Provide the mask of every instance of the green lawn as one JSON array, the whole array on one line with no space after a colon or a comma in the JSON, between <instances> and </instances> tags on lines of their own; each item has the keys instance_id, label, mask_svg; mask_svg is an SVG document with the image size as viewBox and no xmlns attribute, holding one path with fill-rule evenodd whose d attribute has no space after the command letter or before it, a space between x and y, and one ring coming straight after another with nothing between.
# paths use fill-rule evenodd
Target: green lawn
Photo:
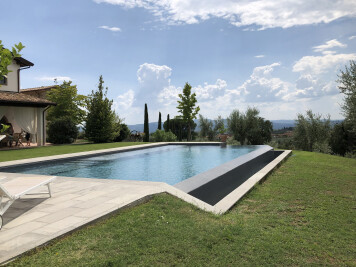
<instances>
[{"instance_id":1,"label":"green lawn","mask_svg":"<svg viewBox=\"0 0 356 267\"><path fill-rule=\"evenodd\" d=\"M37 157L50 156L54 155L71 153L103 149L119 147L135 145L144 144L143 142L119 142L115 143L88 144L64 145L50 146L26 149L10 150L4 151L0 151L0 162L7 161L22 159Z\"/></svg>"},{"instance_id":2,"label":"green lawn","mask_svg":"<svg viewBox=\"0 0 356 267\"><path fill-rule=\"evenodd\" d=\"M310 265L356 266L356 160L321 154L306 152L296 152L262 184L256 187L228 213L222 216L216 216L200 210L174 197L167 195L158 195L147 203L125 210L110 218L78 231L47 246L20 258L9 265L16 266L82 266L153 265L228 266L247 265L251 266L274 265L284 266L289 265L299 266Z\"/></svg>"}]
</instances>

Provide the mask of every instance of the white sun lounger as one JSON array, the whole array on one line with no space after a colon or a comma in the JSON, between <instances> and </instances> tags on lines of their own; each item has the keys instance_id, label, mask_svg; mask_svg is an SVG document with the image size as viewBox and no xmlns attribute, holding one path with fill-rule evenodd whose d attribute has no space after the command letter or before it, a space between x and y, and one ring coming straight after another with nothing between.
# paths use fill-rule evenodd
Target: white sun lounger
<instances>
[{"instance_id":1,"label":"white sun lounger","mask_svg":"<svg viewBox=\"0 0 356 267\"><path fill-rule=\"evenodd\" d=\"M41 186L48 186L48 193L51 198L51 194L50 183L57 177L44 177L38 176L36 177L21 177L13 179L3 183L0 180L0 229L2 228L3 222L2 216L13 203L17 199L24 195L29 195L28 193L33 190ZM33 195L42 194L48 194L47 193L37 193Z\"/></svg>"}]
</instances>

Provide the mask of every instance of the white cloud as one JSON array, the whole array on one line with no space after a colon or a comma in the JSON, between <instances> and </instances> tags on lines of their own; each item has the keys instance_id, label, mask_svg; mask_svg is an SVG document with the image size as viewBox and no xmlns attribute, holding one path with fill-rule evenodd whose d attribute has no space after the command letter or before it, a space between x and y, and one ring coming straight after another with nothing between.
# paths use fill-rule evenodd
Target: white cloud
<instances>
[{"instance_id":1,"label":"white cloud","mask_svg":"<svg viewBox=\"0 0 356 267\"><path fill-rule=\"evenodd\" d=\"M128 91L121 95L117 96L117 97L114 101L113 105L115 110L127 110L132 107L134 100L134 98L135 94L133 90L128 90Z\"/></svg>"},{"instance_id":2,"label":"white cloud","mask_svg":"<svg viewBox=\"0 0 356 267\"><path fill-rule=\"evenodd\" d=\"M352 0L344 0L338 1L328 0L324 0L322 4L317 0L305 0L295 1L283 0L279 1L269 0L247 0L243 1L227 0L222 1L218 0L203 1L199 0L132 0L93 0L97 3L104 3L122 6L125 8L133 8L137 7L146 9L153 13L159 20L171 24L193 24L213 18L221 18L226 20L237 27L244 26L258 26L262 29L279 27L286 28L301 25L307 25L319 23L327 23L343 17L356 17L356 2Z\"/></svg>"},{"instance_id":3,"label":"white cloud","mask_svg":"<svg viewBox=\"0 0 356 267\"><path fill-rule=\"evenodd\" d=\"M293 85L276 77L272 77L272 73L275 67L278 67L282 64L278 63L274 63L269 65L261 66L254 68L253 72L250 77L242 85L238 87L237 91L240 91L244 98L245 102L268 102L281 101L285 95L289 92L292 86Z\"/></svg>"},{"instance_id":4,"label":"white cloud","mask_svg":"<svg viewBox=\"0 0 356 267\"><path fill-rule=\"evenodd\" d=\"M266 56L264 55L257 55L253 57L257 58L264 58Z\"/></svg>"},{"instance_id":5,"label":"white cloud","mask_svg":"<svg viewBox=\"0 0 356 267\"><path fill-rule=\"evenodd\" d=\"M354 36L351 36L347 39L352 40L356 38L355 34Z\"/></svg>"},{"instance_id":6,"label":"white cloud","mask_svg":"<svg viewBox=\"0 0 356 267\"><path fill-rule=\"evenodd\" d=\"M169 113L173 118L177 113L176 106L179 99L178 94L182 93L182 88L171 84L172 69L165 65L158 65L150 63L145 63L140 65L137 72L138 86L136 92L131 90L123 94L118 96L114 102L114 107L120 115L131 121L137 121L136 116L140 117L144 103L147 103L149 108L149 117L155 118L159 110L164 117ZM220 109L229 107L226 102L231 96L236 96L235 92L231 92L227 88L227 82L221 79L217 79L215 83L211 84L207 83L203 83L203 85L198 85L192 88L192 92L196 93L199 105L203 111L209 112L218 106L214 103L218 103Z\"/></svg>"},{"instance_id":7,"label":"white cloud","mask_svg":"<svg viewBox=\"0 0 356 267\"><path fill-rule=\"evenodd\" d=\"M158 97L158 102L162 105L167 106L171 106L176 105L178 100L179 100L178 94L182 93L182 88L180 87L176 87L172 85L171 85L167 87L166 87L160 92L159 93L157 97Z\"/></svg>"},{"instance_id":8,"label":"white cloud","mask_svg":"<svg viewBox=\"0 0 356 267\"><path fill-rule=\"evenodd\" d=\"M196 93L197 99L199 103L212 101L216 101L217 98L224 95L226 93L227 85L226 81L218 78L215 84L209 84L205 82L203 85L199 85L195 87L192 87L192 93ZM182 93L182 87L177 87L171 84L162 90L158 93L158 101L161 105L170 106L176 106L179 99L178 94Z\"/></svg>"},{"instance_id":9,"label":"white cloud","mask_svg":"<svg viewBox=\"0 0 356 267\"><path fill-rule=\"evenodd\" d=\"M58 81L72 81L72 78L67 76L43 76L41 77L37 77L36 79L40 81L52 81L52 82L56 79Z\"/></svg>"},{"instance_id":10,"label":"white cloud","mask_svg":"<svg viewBox=\"0 0 356 267\"><path fill-rule=\"evenodd\" d=\"M302 113L304 114L306 110L311 109L316 113L325 114L323 115L330 114L332 119L339 119L343 117L340 114L340 103L342 103L342 95L340 94L331 96L329 95L317 98L310 99L306 98L296 100L292 105L290 102L281 102L276 105L255 105L260 109L262 117L270 119L296 119L298 113Z\"/></svg>"},{"instance_id":11,"label":"white cloud","mask_svg":"<svg viewBox=\"0 0 356 267\"><path fill-rule=\"evenodd\" d=\"M172 69L169 67L165 65L159 65L147 63L143 63L145 64L140 65L138 70L137 72L138 82L144 86L148 83L150 85L152 85L152 82L157 83L169 83Z\"/></svg>"},{"instance_id":12,"label":"white cloud","mask_svg":"<svg viewBox=\"0 0 356 267\"><path fill-rule=\"evenodd\" d=\"M121 32L122 30L118 27L116 27L102 26L97 27L103 29L108 30L114 32Z\"/></svg>"},{"instance_id":13,"label":"white cloud","mask_svg":"<svg viewBox=\"0 0 356 267\"><path fill-rule=\"evenodd\" d=\"M336 54L336 51L329 50L326 50L322 51L323 56L324 55L327 55Z\"/></svg>"},{"instance_id":14,"label":"white cloud","mask_svg":"<svg viewBox=\"0 0 356 267\"><path fill-rule=\"evenodd\" d=\"M328 50L335 47L345 48L348 45L344 44L343 44L335 39L334 39L327 41L325 44L313 47L314 52L322 52L324 54L328 54L335 53L335 52Z\"/></svg>"},{"instance_id":15,"label":"white cloud","mask_svg":"<svg viewBox=\"0 0 356 267\"><path fill-rule=\"evenodd\" d=\"M300 72L306 74L318 75L329 71L333 69L337 69L343 64L350 60L356 59L356 54L352 53L353 54L328 54L321 56L304 56L294 64L293 69L294 72Z\"/></svg>"},{"instance_id":16,"label":"white cloud","mask_svg":"<svg viewBox=\"0 0 356 267\"><path fill-rule=\"evenodd\" d=\"M147 63L143 63L145 64L140 65L137 72L137 76L139 84L139 89L137 93L137 100L136 104L141 105L147 102L151 103L151 105L157 104L157 95L165 88L170 87L170 78L172 70L171 68L165 65L159 65Z\"/></svg>"},{"instance_id":17,"label":"white cloud","mask_svg":"<svg viewBox=\"0 0 356 267\"><path fill-rule=\"evenodd\" d=\"M215 98L223 93L227 87L227 85L226 81L218 78L215 84L209 84L205 82L203 86L199 85L198 86L193 88L193 90L196 94L198 99L202 100L215 99Z\"/></svg>"},{"instance_id":18,"label":"white cloud","mask_svg":"<svg viewBox=\"0 0 356 267\"><path fill-rule=\"evenodd\" d=\"M117 114L118 114L121 119L124 119L125 123L129 123L133 121L135 121L142 111L142 110L138 108L133 106L135 99L135 92L132 90L128 90L128 91L116 97L113 102L113 108Z\"/></svg>"},{"instance_id":19,"label":"white cloud","mask_svg":"<svg viewBox=\"0 0 356 267\"><path fill-rule=\"evenodd\" d=\"M322 97L328 95L333 95L338 94L337 84L333 81L325 81L321 79L315 74L313 75L302 72L300 76L296 82L292 82L286 81L278 77L272 75L275 68L280 66L280 63L274 63L269 65L256 67L249 78L240 86L235 90L231 90L229 94L233 92L238 96L243 98L243 102L248 103L287 102L297 101L299 99L313 99Z\"/></svg>"},{"instance_id":20,"label":"white cloud","mask_svg":"<svg viewBox=\"0 0 356 267\"><path fill-rule=\"evenodd\" d=\"M274 68L275 67L282 65L281 64L277 62L269 65L259 66L260 67L255 67L251 76L252 77L259 77L263 75L265 76L272 73L270 72L273 72Z\"/></svg>"},{"instance_id":21,"label":"white cloud","mask_svg":"<svg viewBox=\"0 0 356 267\"><path fill-rule=\"evenodd\" d=\"M295 87L296 85L295 91L285 96L285 100L290 100L300 98L316 98L328 95L334 95L339 93L336 83L333 81L326 82L313 76L309 74L301 75L296 82Z\"/></svg>"},{"instance_id":22,"label":"white cloud","mask_svg":"<svg viewBox=\"0 0 356 267\"><path fill-rule=\"evenodd\" d=\"M240 103L242 100L239 96L238 98L239 93L229 89L226 81L218 78L214 84L210 84L205 82L203 85L198 85L192 88L192 93L196 93L197 99L198 104L201 110L201 114L213 118L217 116L217 113L225 115L234 108L232 106L238 102ZM179 100L178 94L182 93L182 87L178 87L171 85L162 90L158 95L158 103L161 108L163 107L166 112L172 114L176 112L177 101Z\"/></svg>"}]
</instances>

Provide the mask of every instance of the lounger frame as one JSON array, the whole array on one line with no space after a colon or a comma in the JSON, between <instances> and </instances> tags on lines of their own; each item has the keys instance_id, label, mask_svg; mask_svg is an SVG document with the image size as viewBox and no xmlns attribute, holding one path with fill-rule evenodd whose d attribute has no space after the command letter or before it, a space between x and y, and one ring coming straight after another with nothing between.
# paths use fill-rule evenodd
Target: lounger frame
<instances>
[{"instance_id":1,"label":"lounger frame","mask_svg":"<svg viewBox=\"0 0 356 267\"><path fill-rule=\"evenodd\" d=\"M0 183L0 230L1 230L3 222L2 216L4 215L4 214L14 202L22 196L27 195L32 195L49 194L49 197L52 197L52 194L50 184L57 177L53 176L37 184L27 188L21 192L14 195L12 194ZM47 186L48 190L48 192L41 192L32 194L28 193L41 186ZM31 177L26 178L31 180Z\"/></svg>"}]
</instances>

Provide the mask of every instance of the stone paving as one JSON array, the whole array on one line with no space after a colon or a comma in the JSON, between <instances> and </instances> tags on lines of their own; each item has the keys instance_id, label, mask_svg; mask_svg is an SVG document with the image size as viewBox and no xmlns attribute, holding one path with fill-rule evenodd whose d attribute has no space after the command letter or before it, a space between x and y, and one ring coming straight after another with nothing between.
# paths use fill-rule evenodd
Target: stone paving
<instances>
[{"instance_id":1,"label":"stone paving","mask_svg":"<svg viewBox=\"0 0 356 267\"><path fill-rule=\"evenodd\" d=\"M0 263L4 262L28 250L51 240L112 212L140 200L144 199L153 194L159 193L164 191L164 186L162 187L161 183L126 181L95 179L62 177L58 177L52 184L52 198L47 194L25 196L15 202L4 215L4 224L0 234ZM9 179L20 176L19 174L1 173L6 175ZM39 188L37 192L41 190L46 191L45 187ZM22 177L31 175L21 174Z\"/></svg>"},{"instance_id":2,"label":"stone paving","mask_svg":"<svg viewBox=\"0 0 356 267\"><path fill-rule=\"evenodd\" d=\"M281 155L214 206L208 204L176 188L165 183L154 182L132 181L63 177L58 177L52 184L52 199L46 194L25 196L15 202L3 216L4 222L3 228L0 232L0 264L6 262L19 255L38 246L45 244L51 240L68 233L76 229L128 206L133 206L149 199L152 195L165 192L175 196L204 210L218 214L222 214L229 209L258 182L291 153L291 151L286 151ZM8 177L3 181L17 177L34 176L29 174L9 173L0 173L3 176ZM39 188L37 192L46 191L45 187Z\"/></svg>"}]
</instances>

